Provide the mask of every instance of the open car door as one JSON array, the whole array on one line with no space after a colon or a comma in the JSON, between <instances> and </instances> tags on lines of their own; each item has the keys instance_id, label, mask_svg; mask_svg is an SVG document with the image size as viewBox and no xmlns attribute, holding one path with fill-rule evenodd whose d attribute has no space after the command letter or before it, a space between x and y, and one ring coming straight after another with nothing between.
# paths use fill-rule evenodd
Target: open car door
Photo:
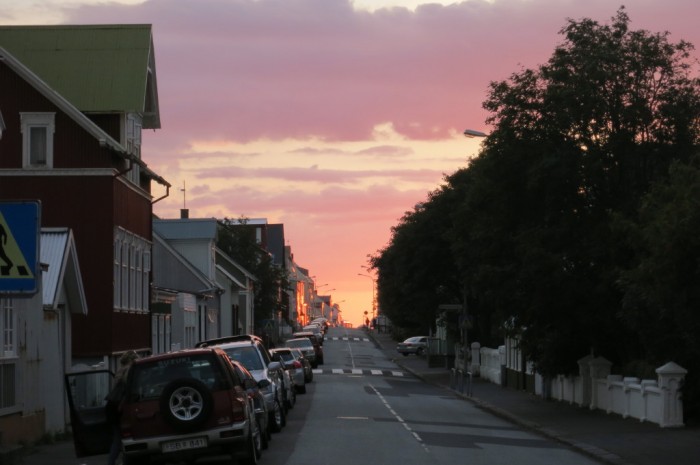
<instances>
[{"instance_id":1,"label":"open car door","mask_svg":"<svg viewBox=\"0 0 700 465\"><path fill-rule=\"evenodd\" d=\"M75 451L77 457L106 454L109 452L114 433L113 426L107 421L105 408L106 404L105 398L109 392L112 382L113 375L109 370L98 369L94 370L67 373L65 377L66 389L69 405Z\"/></svg>"}]
</instances>

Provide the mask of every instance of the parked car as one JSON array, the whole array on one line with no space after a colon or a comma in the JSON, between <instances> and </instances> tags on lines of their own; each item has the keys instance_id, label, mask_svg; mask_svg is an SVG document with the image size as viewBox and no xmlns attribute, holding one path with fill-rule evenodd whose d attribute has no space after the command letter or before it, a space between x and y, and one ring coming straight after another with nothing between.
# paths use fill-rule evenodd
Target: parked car
<instances>
[{"instance_id":1,"label":"parked car","mask_svg":"<svg viewBox=\"0 0 700 465\"><path fill-rule=\"evenodd\" d=\"M308 359L299 348L290 348L290 349L295 357L302 365L304 376L305 383L309 383L313 381L313 370L311 364Z\"/></svg>"},{"instance_id":2,"label":"parked car","mask_svg":"<svg viewBox=\"0 0 700 465\"><path fill-rule=\"evenodd\" d=\"M265 401L263 390L260 385L250 372L241 364L234 362L233 365L236 372L244 382L249 396L253 402L255 413L262 435L262 449L268 449L271 437L269 424L270 418Z\"/></svg>"},{"instance_id":3,"label":"parked car","mask_svg":"<svg viewBox=\"0 0 700 465\"><path fill-rule=\"evenodd\" d=\"M324 333L324 335L327 331L330 325L328 321L329 320L324 317L320 317L315 319L310 322L310 324L315 324L319 325Z\"/></svg>"},{"instance_id":4,"label":"parked car","mask_svg":"<svg viewBox=\"0 0 700 465\"><path fill-rule=\"evenodd\" d=\"M287 340L285 344L287 347L296 348L300 350L313 368L317 368L318 364L316 347L312 341L309 337L304 337L296 338Z\"/></svg>"},{"instance_id":5,"label":"parked car","mask_svg":"<svg viewBox=\"0 0 700 465\"><path fill-rule=\"evenodd\" d=\"M277 361L283 366L284 370L283 383L284 387L283 392L283 398L284 406L287 411L293 409L296 402L296 394L297 392L292 374L285 365L283 360L276 358L271 351L271 356L274 361Z\"/></svg>"},{"instance_id":6,"label":"parked car","mask_svg":"<svg viewBox=\"0 0 700 465\"><path fill-rule=\"evenodd\" d=\"M264 395L270 418L270 432L279 432L286 424L286 418L284 374L284 370L281 363L273 361L261 338L253 335L240 335L202 341L197 344L198 347L209 347L213 346L221 348L233 360L242 364L254 377L258 382Z\"/></svg>"},{"instance_id":7,"label":"parked car","mask_svg":"<svg viewBox=\"0 0 700 465\"><path fill-rule=\"evenodd\" d=\"M397 351L407 357L410 354L414 354L420 356L424 354L427 349L427 336L414 336L407 339L397 345Z\"/></svg>"},{"instance_id":8,"label":"parked car","mask_svg":"<svg viewBox=\"0 0 700 465\"><path fill-rule=\"evenodd\" d=\"M324 363L323 350L322 345L318 342L318 338L316 337L315 333L307 331L302 331L300 332L296 332L292 334L293 338L306 338L310 340L313 346L316 355L315 359L316 363L315 369L318 365L322 365Z\"/></svg>"},{"instance_id":9,"label":"parked car","mask_svg":"<svg viewBox=\"0 0 700 465\"><path fill-rule=\"evenodd\" d=\"M306 391L306 385L304 369L302 364L295 356L291 348L277 348L270 351L273 357L273 360L278 360L282 363L289 375L293 383L294 392L305 393Z\"/></svg>"},{"instance_id":10,"label":"parked car","mask_svg":"<svg viewBox=\"0 0 700 465\"><path fill-rule=\"evenodd\" d=\"M302 331L312 332L315 336L319 344L323 345L325 334L320 324L311 324L303 326Z\"/></svg>"},{"instance_id":11,"label":"parked car","mask_svg":"<svg viewBox=\"0 0 700 465\"><path fill-rule=\"evenodd\" d=\"M221 349L208 348L186 350L142 358L134 361L127 378L120 425L125 465L152 463L156 461L193 461L201 457L229 454L245 464L254 465L261 454L262 434L256 418L254 403L246 391L256 386L254 382L240 378L233 363ZM80 447L85 441L95 439L96 432L101 431L113 436L112 428L105 419L102 392L109 387L104 370L65 374L76 450L80 456L86 451Z\"/></svg>"}]
</instances>

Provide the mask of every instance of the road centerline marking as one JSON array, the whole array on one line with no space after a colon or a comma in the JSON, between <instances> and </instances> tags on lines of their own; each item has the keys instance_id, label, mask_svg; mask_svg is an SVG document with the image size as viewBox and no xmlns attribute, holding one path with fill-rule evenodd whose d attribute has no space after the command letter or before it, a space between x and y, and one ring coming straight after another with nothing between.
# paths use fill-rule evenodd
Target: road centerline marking
<instances>
[{"instance_id":1,"label":"road centerline marking","mask_svg":"<svg viewBox=\"0 0 700 465\"><path fill-rule=\"evenodd\" d=\"M429 449L420 436L417 432L413 431L406 421L396 412L386 399L374 386L370 384L369 386L374 392L389 411L400 424L410 433L423 448L426 453L430 453Z\"/></svg>"}]
</instances>

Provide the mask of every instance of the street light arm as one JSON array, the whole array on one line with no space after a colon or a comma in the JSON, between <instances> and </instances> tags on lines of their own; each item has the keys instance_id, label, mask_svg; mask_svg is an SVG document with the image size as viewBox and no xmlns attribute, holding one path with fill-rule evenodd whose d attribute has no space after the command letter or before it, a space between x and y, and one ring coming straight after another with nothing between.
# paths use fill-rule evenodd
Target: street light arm
<instances>
[{"instance_id":1,"label":"street light arm","mask_svg":"<svg viewBox=\"0 0 700 465\"><path fill-rule=\"evenodd\" d=\"M370 278L372 282L372 316L374 320L374 318L376 309L375 294L375 288L376 280L375 278L371 276L366 274L358 273L359 276L362 276Z\"/></svg>"},{"instance_id":2,"label":"street light arm","mask_svg":"<svg viewBox=\"0 0 700 465\"><path fill-rule=\"evenodd\" d=\"M483 132L471 129L465 129L463 133L465 137L470 138L474 138L478 137L480 138L487 137L487 134Z\"/></svg>"}]
</instances>

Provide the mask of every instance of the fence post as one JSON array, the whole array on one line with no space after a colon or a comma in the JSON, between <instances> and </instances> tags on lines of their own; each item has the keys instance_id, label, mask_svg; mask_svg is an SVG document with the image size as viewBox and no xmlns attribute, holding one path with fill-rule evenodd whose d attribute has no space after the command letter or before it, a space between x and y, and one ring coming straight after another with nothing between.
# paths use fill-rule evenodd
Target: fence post
<instances>
[{"instance_id":1,"label":"fence post","mask_svg":"<svg viewBox=\"0 0 700 465\"><path fill-rule=\"evenodd\" d=\"M590 381L591 378L590 373L590 367L589 363L595 358L592 354L590 354L578 360L579 372L580 377L582 381L582 393L581 406L590 406L591 402L591 398L592 384Z\"/></svg>"},{"instance_id":2,"label":"fence post","mask_svg":"<svg viewBox=\"0 0 700 465\"><path fill-rule=\"evenodd\" d=\"M591 401L589 407L592 410L596 409L599 403L597 385L597 380L601 378L606 378L610 373L612 364L613 363L602 357L597 357L588 362L590 373L590 378L588 381L591 387Z\"/></svg>"},{"instance_id":3,"label":"fence post","mask_svg":"<svg viewBox=\"0 0 700 465\"><path fill-rule=\"evenodd\" d=\"M672 361L655 370L658 376L658 385L661 390L662 400L662 407L660 422L660 427L674 427L683 426L683 407L681 397L680 388L688 371Z\"/></svg>"},{"instance_id":4,"label":"fence post","mask_svg":"<svg viewBox=\"0 0 700 465\"><path fill-rule=\"evenodd\" d=\"M504 344L498 347L499 354L500 372L500 383L499 383L502 387L506 385L506 349Z\"/></svg>"},{"instance_id":5,"label":"fence post","mask_svg":"<svg viewBox=\"0 0 700 465\"><path fill-rule=\"evenodd\" d=\"M480 350L481 346L479 342L475 342L471 344L471 357L472 363L469 371L474 375L479 376L480 372L481 359L480 354Z\"/></svg>"}]
</instances>

